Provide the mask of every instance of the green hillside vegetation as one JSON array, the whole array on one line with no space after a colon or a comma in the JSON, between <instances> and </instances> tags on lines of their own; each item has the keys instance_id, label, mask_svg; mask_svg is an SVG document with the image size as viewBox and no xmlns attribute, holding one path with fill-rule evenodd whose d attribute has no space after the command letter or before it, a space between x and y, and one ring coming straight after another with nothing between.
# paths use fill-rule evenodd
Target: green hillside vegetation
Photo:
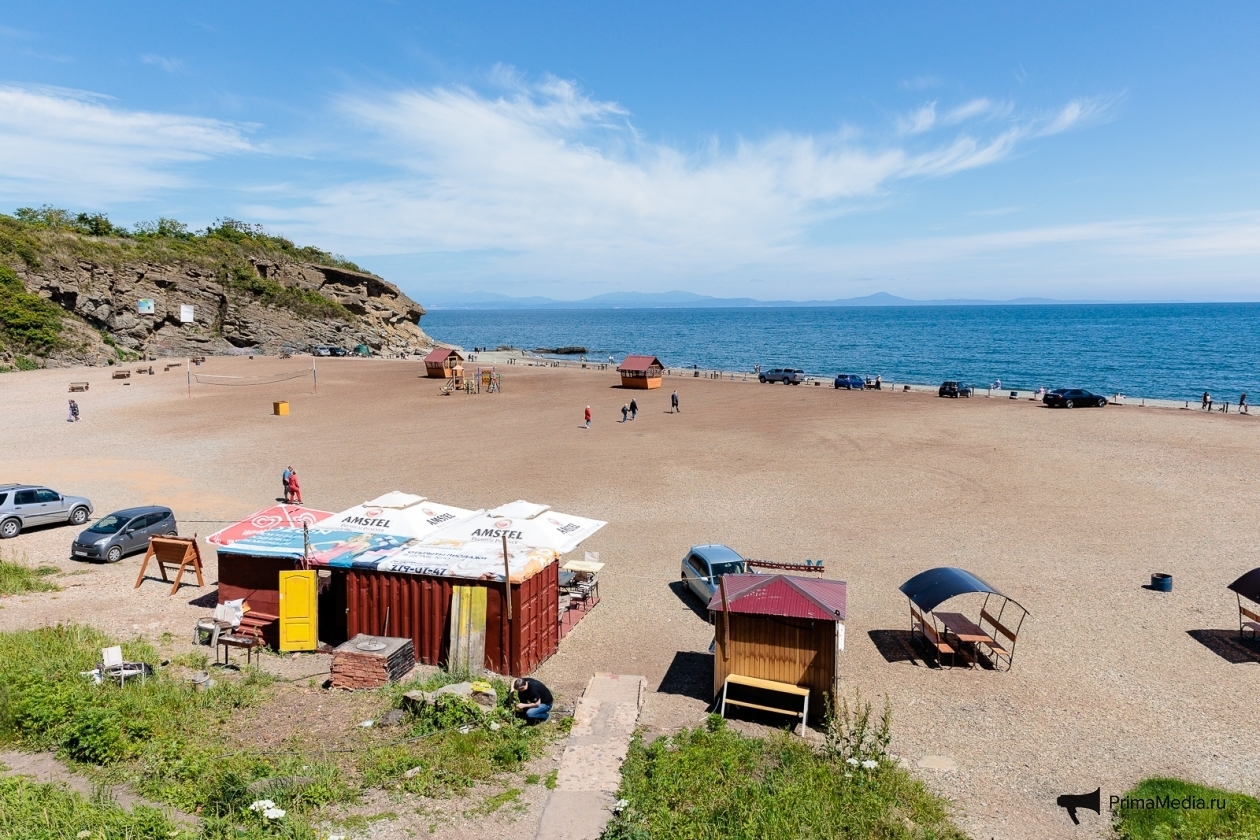
<instances>
[{"instance_id":1,"label":"green hillside vegetation","mask_svg":"<svg viewBox=\"0 0 1260 840\"><path fill-rule=\"evenodd\" d=\"M77 260L116 267L135 262L196 265L216 277L228 293L251 296L263 304L285 308L302 317L338 319L353 323L354 316L338 303L310 290L289 287L257 275L249 258L274 262L302 262L362 272L355 263L312 246L298 246L288 239L267 233L262 226L224 218L201 231L190 231L184 223L168 218L140 223L129 229L113 224L105 214L76 213L47 205L40 208L20 208L11 215L0 214L0 342L14 350L43 356L61 347L61 308L27 291L10 267L21 265L38 270L52 259Z\"/></svg>"}]
</instances>

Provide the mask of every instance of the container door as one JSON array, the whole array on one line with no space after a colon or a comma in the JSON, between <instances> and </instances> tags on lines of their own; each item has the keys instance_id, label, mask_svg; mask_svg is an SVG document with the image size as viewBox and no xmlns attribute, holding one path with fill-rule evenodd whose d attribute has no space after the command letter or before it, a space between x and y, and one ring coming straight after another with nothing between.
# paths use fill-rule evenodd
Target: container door
<instances>
[{"instance_id":1,"label":"container door","mask_svg":"<svg viewBox=\"0 0 1260 840\"><path fill-rule=\"evenodd\" d=\"M279 578L280 646L281 651L315 650L318 645L318 630L316 580L316 571L280 571Z\"/></svg>"},{"instance_id":2,"label":"container door","mask_svg":"<svg viewBox=\"0 0 1260 840\"><path fill-rule=\"evenodd\" d=\"M487 615L487 589L482 586L453 586L452 590L450 618L450 646L448 658L448 670L453 673L477 676L484 670Z\"/></svg>"}]
</instances>

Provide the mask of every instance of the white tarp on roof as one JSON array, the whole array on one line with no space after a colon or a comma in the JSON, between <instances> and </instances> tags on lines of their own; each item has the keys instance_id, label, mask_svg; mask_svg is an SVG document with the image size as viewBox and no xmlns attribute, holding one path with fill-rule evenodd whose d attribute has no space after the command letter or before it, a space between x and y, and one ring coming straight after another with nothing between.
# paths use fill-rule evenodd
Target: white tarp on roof
<instances>
[{"instance_id":1,"label":"white tarp on roof","mask_svg":"<svg viewBox=\"0 0 1260 840\"><path fill-rule=\"evenodd\" d=\"M426 538L442 527L482 513L432 502L425 499L395 492L338 513L321 523L321 527L330 530L345 530L377 534L390 534L420 539ZM406 506L380 504L382 500L394 502L405 501L411 498L418 498L423 500Z\"/></svg>"},{"instance_id":2,"label":"white tarp on roof","mask_svg":"<svg viewBox=\"0 0 1260 840\"><path fill-rule=\"evenodd\" d=\"M451 522L424 538L425 544L461 547L471 543L486 541L497 542L506 535L509 545L538 549L549 549L559 554L568 553L604 526L606 522L561 513L522 501L499 507L493 512L483 511L467 518ZM495 515L505 511L533 513L529 518ZM541 507L541 512L532 512Z\"/></svg>"},{"instance_id":3,"label":"white tarp on roof","mask_svg":"<svg viewBox=\"0 0 1260 840\"><path fill-rule=\"evenodd\" d=\"M465 543L460 546L419 544L413 543L393 551L375 564L374 569L388 572L455 577L484 580L503 580L505 566L501 543L483 542ZM514 583L528 579L556 560L556 553L550 550L528 548L521 546L509 546L507 567L510 579Z\"/></svg>"}]
</instances>

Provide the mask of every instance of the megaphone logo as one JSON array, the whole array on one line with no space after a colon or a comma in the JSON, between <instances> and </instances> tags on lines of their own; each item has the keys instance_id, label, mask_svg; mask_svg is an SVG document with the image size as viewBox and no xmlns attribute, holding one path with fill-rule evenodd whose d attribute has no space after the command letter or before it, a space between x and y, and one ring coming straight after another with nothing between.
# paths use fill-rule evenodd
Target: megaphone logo
<instances>
[{"instance_id":1,"label":"megaphone logo","mask_svg":"<svg viewBox=\"0 0 1260 840\"><path fill-rule=\"evenodd\" d=\"M1101 814L1100 793L1101 789L1099 788L1092 792L1084 794L1064 794L1057 797L1057 805L1066 809L1074 824L1080 825L1076 812L1078 808L1088 809Z\"/></svg>"}]
</instances>

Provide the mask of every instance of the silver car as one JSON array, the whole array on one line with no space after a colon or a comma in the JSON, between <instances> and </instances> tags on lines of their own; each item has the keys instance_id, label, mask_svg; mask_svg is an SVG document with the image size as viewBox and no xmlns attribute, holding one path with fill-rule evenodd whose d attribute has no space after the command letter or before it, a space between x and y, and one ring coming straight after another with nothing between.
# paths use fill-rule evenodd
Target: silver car
<instances>
[{"instance_id":1,"label":"silver car","mask_svg":"<svg viewBox=\"0 0 1260 840\"><path fill-rule=\"evenodd\" d=\"M89 519L93 509L89 500L82 497L66 496L48 488L35 485L13 484L0 484L0 539L15 538L25 527L66 522L80 526Z\"/></svg>"},{"instance_id":2,"label":"silver car","mask_svg":"<svg viewBox=\"0 0 1260 840\"><path fill-rule=\"evenodd\" d=\"M100 560L110 563L118 562L124 555L146 549L152 536L177 536L177 524L173 513L169 508L158 506L146 506L117 511L103 518L78 535L71 547L72 556L77 559Z\"/></svg>"},{"instance_id":3,"label":"silver car","mask_svg":"<svg viewBox=\"0 0 1260 840\"><path fill-rule=\"evenodd\" d=\"M688 588L707 605L718 587L718 581L723 575L745 573L749 571L745 559L732 549L720 544L691 546L681 565L681 579Z\"/></svg>"}]
</instances>

